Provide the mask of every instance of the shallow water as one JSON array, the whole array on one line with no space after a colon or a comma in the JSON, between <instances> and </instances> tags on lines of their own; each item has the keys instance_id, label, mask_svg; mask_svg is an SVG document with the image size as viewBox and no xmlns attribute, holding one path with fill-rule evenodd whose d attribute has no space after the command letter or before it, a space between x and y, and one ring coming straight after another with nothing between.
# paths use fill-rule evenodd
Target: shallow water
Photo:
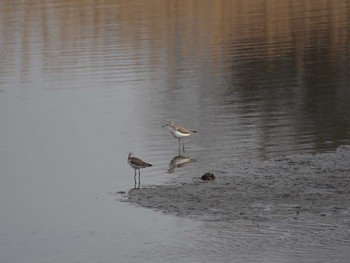
<instances>
[{"instance_id":1,"label":"shallow water","mask_svg":"<svg viewBox=\"0 0 350 263\"><path fill-rule=\"evenodd\" d=\"M220 171L225 163L237 164L244 160L266 160L283 155L334 151L341 145L350 144L349 44L349 5L348 1L227 1L148 1L124 0L81 1L35 0L31 2L0 0L0 206L0 261L9 262L98 262L108 262L121 258L129 262L180 262L187 257L193 262L211 261L213 255L210 250L197 246L201 241L212 236L213 242L220 238L212 232L203 232L201 223L171 216L161 216L157 213L121 202L124 197L115 193L133 188L133 171L125 162L129 151L155 165L142 171L142 187L172 183L197 176L209 170ZM170 120L200 132L187 140L185 152L178 152L178 143L162 125ZM214 254L217 260L231 262L232 258L223 252ZM191 160L179 167L168 165L180 160ZM242 254L236 261L244 262ZM197 252L190 257L195 246Z\"/></svg>"}]
</instances>

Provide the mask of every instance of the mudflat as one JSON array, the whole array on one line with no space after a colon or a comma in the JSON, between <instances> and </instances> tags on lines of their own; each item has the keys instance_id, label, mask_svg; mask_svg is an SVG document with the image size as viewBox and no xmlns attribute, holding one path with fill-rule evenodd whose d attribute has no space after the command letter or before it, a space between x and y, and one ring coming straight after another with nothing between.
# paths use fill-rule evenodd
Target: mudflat
<instances>
[{"instance_id":1,"label":"mudflat","mask_svg":"<svg viewBox=\"0 0 350 263\"><path fill-rule=\"evenodd\" d=\"M237 163L226 162L221 164L221 171L216 171L216 181L203 181L193 175L189 175L188 180L180 182L175 185L164 185L151 187L129 192L129 201L168 214L202 220L207 227L214 229L218 240L223 237L226 243L237 244L237 235L240 242L247 241L247 250L268 246L267 250L279 251L281 255L288 253L293 254L292 258L296 259L295 255L299 255L306 262L317 259L324 259L335 257L338 262L346 262L349 253L347 248L350 244L350 147L339 147L335 152L283 156L265 161L260 161ZM263 235L263 239L257 238L257 234Z\"/></svg>"},{"instance_id":2,"label":"mudflat","mask_svg":"<svg viewBox=\"0 0 350 263\"><path fill-rule=\"evenodd\" d=\"M233 221L239 219L253 220L260 222L275 220L296 220L305 218L341 219L348 220L350 205L350 147L343 147L331 153L297 155L277 158L267 161L262 161L242 163L223 163L221 173L217 175L216 180L205 182L189 174L190 179L175 185L160 185L129 192L129 201L167 213L212 221Z\"/></svg>"}]
</instances>

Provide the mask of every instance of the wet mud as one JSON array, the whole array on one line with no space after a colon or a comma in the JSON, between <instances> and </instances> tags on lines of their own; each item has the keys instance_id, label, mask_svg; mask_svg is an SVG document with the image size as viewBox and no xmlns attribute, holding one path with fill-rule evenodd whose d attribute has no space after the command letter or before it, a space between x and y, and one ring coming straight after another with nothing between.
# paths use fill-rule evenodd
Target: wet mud
<instances>
[{"instance_id":1,"label":"wet mud","mask_svg":"<svg viewBox=\"0 0 350 263\"><path fill-rule=\"evenodd\" d=\"M269 243L267 250L279 249L283 257L287 251L293 255L290 259L308 262L314 260L327 261L333 258L338 262L346 262L350 254L347 248L350 244L350 147L341 147L335 152L286 156L279 157L271 160L240 163L234 163L226 162L219 165L222 169L216 172L216 181L203 181L197 176L190 175L187 181L180 182L175 185L164 185L151 187L129 192L128 197L130 202L168 214L201 220L218 234L216 242L220 242L226 230L227 242L234 246L239 244L246 239L248 244L241 254L251 253L248 249L255 249ZM252 236L258 233L265 233L265 240L254 243ZM309 255L299 258L294 256L299 255L301 250ZM232 237L240 233L239 242ZM276 261L282 260L279 256Z\"/></svg>"},{"instance_id":2,"label":"wet mud","mask_svg":"<svg viewBox=\"0 0 350 263\"><path fill-rule=\"evenodd\" d=\"M215 181L206 182L190 175L190 179L174 185L164 185L151 187L129 192L129 201L140 205L172 214L206 220L232 221L238 219L245 219L262 221L286 218L286 219L310 216L323 217L344 217L344 221L349 216L350 202L350 147L342 147L335 152L312 155L299 155L277 158L267 161L240 163L222 163L222 170L217 176Z\"/></svg>"}]
</instances>

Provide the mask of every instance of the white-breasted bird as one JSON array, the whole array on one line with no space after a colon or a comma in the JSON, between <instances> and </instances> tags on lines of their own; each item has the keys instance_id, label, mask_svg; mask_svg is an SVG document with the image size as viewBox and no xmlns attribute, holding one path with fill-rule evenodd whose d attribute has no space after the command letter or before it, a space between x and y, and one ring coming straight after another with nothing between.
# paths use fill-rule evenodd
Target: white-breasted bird
<instances>
[{"instance_id":1,"label":"white-breasted bird","mask_svg":"<svg viewBox=\"0 0 350 263\"><path fill-rule=\"evenodd\" d=\"M181 139L183 138L187 138L188 137L192 134L199 132L195 130L192 130L182 127L175 125L173 121L171 121L171 122L162 126L163 127L169 126L168 127L170 132L173 136L173 137L178 139L179 140L179 144L181 143Z\"/></svg>"}]
</instances>

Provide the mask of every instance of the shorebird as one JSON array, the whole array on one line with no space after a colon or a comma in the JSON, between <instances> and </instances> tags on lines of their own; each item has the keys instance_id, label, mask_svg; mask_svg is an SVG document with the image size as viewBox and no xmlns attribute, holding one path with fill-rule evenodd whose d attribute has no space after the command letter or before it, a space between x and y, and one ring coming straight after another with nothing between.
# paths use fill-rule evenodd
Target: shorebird
<instances>
[{"instance_id":1,"label":"shorebird","mask_svg":"<svg viewBox=\"0 0 350 263\"><path fill-rule=\"evenodd\" d=\"M186 128L177 126L172 121L168 124L166 124L161 127L165 127L168 126L169 130L173 136L173 137L178 139L179 141L179 146L180 148L181 140L182 138L186 138L190 136L191 134L196 133L198 132L194 130L190 130ZM184 142L183 144L183 149L184 147Z\"/></svg>"},{"instance_id":2,"label":"shorebird","mask_svg":"<svg viewBox=\"0 0 350 263\"><path fill-rule=\"evenodd\" d=\"M135 184L134 188L136 189L137 180L136 182L137 169L139 172L139 181L138 188L140 188L140 169L152 166L152 164L150 164L138 158L134 157L133 153L129 153L128 158L128 163L135 171L134 179L135 183Z\"/></svg>"}]
</instances>

